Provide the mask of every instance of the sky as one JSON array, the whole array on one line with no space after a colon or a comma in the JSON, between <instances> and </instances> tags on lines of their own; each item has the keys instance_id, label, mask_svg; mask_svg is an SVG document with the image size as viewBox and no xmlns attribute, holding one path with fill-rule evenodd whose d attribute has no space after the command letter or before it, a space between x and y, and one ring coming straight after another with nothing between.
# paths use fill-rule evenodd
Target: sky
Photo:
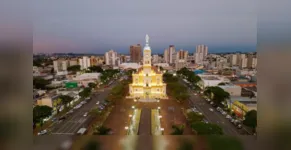
<instances>
[{"instance_id":1,"label":"sky","mask_svg":"<svg viewBox=\"0 0 291 150\"><path fill-rule=\"evenodd\" d=\"M92 53L101 54L111 49L115 50L119 53L129 53L129 46L135 44L145 44L145 35L148 34L150 38L150 45L153 53L163 53L164 49L171 45L175 45L177 50L182 49L187 50L191 53L195 51L196 45L201 44L207 45L210 52L249 51L255 51L257 40L257 14L256 1L252 0L246 0L242 1L234 0L152 0L54 0L43 0L41 1L36 1L33 10L33 40L34 52L58 53L65 53L69 52L76 53Z\"/></svg>"}]
</instances>

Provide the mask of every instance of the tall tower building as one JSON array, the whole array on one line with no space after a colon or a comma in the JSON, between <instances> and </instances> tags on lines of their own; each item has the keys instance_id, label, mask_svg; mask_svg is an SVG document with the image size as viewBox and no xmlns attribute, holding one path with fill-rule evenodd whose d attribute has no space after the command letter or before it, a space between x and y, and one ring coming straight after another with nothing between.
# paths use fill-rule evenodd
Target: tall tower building
<instances>
[{"instance_id":1,"label":"tall tower building","mask_svg":"<svg viewBox=\"0 0 291 150\"><path fill-rule=\"evenodd\" d=\"M118 62L116 61L118 61L117 56L117 52L113 51L115 50L111 50L105 53L105 59L106 65L115 66L116 66Z\"/></svg>"},{"instance_id":2,"label":"tall tower building","mask_svg":"<svg viewBox=\"0 0 291 150\"><path fill-rule=\"evenodd\" d=\"M169 63L171 64L175 62L172 60L176 59L172 57L175 57L175 46L174 45L170 45L169 48Z\"/></svg>"},{"instance_id":3,"label":"tall tower building","mask_svg":"<svg viewBox=\"0 0 291 150\"><path fill-rule=\"evenodd\" d=\"M142 45L138 44L136 45L131 45L130 48L130 53L131 61L134 62L138 63L141 62L141 57L142 59L141 53L142 55L141 46Z\"/></svg>"},{"instance_id":4,"label":"tall tower building","mask_svg":"<svg viewBox=\"0 0 291 150\"><path fill-rule=\"evenodd\" d=\"M169 59L170 61L169 56L169 49L165 49L164 52L164 59L166 63L169 63Z\"/></svg>"},{"instance_id":5,"label":"tall tower building","mask_svg":"<svg viewBox=\"0 0 291 150\"><path fill-rule=\"evenodd\" d=\"M195 59L195 63L200 64L201 64L204 59L206 59L206 57L208 54L208 47L205 45L198 45L197 47L196 45Z\"/></svg>"}]
</instances>

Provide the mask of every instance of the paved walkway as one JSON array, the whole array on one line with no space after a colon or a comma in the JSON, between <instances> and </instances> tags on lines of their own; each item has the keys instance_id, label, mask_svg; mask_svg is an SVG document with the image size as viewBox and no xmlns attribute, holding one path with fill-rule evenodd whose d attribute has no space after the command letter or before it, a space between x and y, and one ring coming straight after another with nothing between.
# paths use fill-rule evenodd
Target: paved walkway
<instances>
[{"instance_id":1,"label":"paved walkway","mask_svg":"<svg viewBox=\"0 0 291 150\"><path fill-rule=\"evenodd\" d=\"M141 112L140 122L139 127L139 131L138 135L151 135L151 109L147 108L143 108Z\"/></svg>"}]
</instances>

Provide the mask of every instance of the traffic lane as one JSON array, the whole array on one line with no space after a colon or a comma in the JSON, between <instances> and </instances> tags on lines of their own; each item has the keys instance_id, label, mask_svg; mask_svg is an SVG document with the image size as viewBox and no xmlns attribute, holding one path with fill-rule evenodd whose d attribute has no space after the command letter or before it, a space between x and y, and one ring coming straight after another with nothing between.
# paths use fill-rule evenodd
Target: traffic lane
<instances>
[{"instance_id":1,"label":"traffic lane","mask_svg":"<svg viewBox=\"0 0 291 150\"><path fill-rule=\"evenodd\" d=\"M81 125L87 120L84 120L84 116L83 116L85 113L90 111L96 105L97 101L104 101L104 99L108 94L110 90L111 89L105 89L104 92L96 92L92 94L92 99L90 100L80 108L74 111L71 115L71 116L66 119L54 128L56 128L56 130L53 130L53 133L74 133L77 129L78 131L79 126L83 126ZM113 84L112 86L114 86Z\"/></svg>"},{"instance_id":2,"label":"traffic lane","mask_svg":"<svg viewBox=\"0 0 291 150\"><path fill-rule=\"evenodd\" d=\"M193 102L195 106L199 107L203 114L203 111L206 118L206 119L213 123L215 123L221 126L226 134L231 135L239 135L239 133L236 128L236 127L231 124L227 119L214 108L204 100L198 96L196 96L192 95L192 101L194 98L194 102ZM211 108L215 111L212 112L208 109Z\"/></svg>"}]
</instances>

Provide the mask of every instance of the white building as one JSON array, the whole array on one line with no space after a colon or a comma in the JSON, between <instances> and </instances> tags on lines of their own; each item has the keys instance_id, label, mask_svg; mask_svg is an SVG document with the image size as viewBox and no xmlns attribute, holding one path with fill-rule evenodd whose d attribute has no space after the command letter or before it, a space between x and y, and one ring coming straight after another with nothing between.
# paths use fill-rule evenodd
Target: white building
<instances>
[{"instance_id":1,"label":"white building","mask_svg":"<svg viewBox=\"0 0 291 150\"><path fill-rule=\"evenodd\" d=\"M115 50L111 50L105 53L105 61L106 65L115 66L119 65L118 64L118 61L117 52L113 51ZM120 59L119 62L120 64Z\"/></svg>"},{"instance_id":2,"label":"white building","mask_svg":"<svg viewBox=\"0 0 291 150\"><path fill-rule=\"evenodd\" d=\"M175 56L176 58L175 50L175 46L174 45L170 45L169 48L169 62L170 64L175 63Z\"/></svg>"},{"instance_id":3,"label":"white building","mask_svg":"<svg viewBox=\"0 0 291 150\"><path fill-rule=\"evenodd\" d=\"M68 66L69 68L69 64L68 60L64 60L60 59L61 60L57 60L53 61L53 65L55 73L56 72L67 71Z\"/></svg>"},{"instance_id":4,"label":"white building","mask_svg":"<svg viewBox=\"0 0 291 150\"><path fill-rule=\"evenodd\" d=\"M72 79L76 81L85 80L99 80L101 75L100 73L83 73L85 74L78 75L74 78Z\"/></svg>"},{"instance_id":5,"label":"white building","mask_svg":"<svg viewBox=\"0 0 291 150\"><path fill-rule=\"evenodd\" d=\"M90 59L89 57L85 56L82 57L84 58L79 59L79 64L81 68L82 69L86 69L91 66Z\"/></svg>"},{"instance_id":6,"label":"white building","mask_svg":"<svg viewBox=\"0 0 291 150\"><path fill-rule=\"evenodd\" d=\"M195 63L199 64L203 63L202 62L206 57L208 53L208 47L205 45L198 45L197 47L196 45L195 59Z\"/></svg>"},{"instance_id":7,"label":"white building","mask_svg":"<svg viewBox=\"0 0 291 150\"><path fill-rule=\"evenodd\" d=\"M204 89L209 86L218 86L218 84L223 82L224 83L229 83L230 81L230 80L222 76L216 75L200 74L197 75L200 76L201 80L198 84L202 89Z\"/></svg>"},{"instance_id":8,"label":"white building","mask_svg":"<svg viewBox=\"0 0 291 150\"><path fill-rule=\"evenodd\" d=\"M155 66L156 66L164 68L169 67L169 64L167 63L156 63L152 65Z\"/></svg>"},{"instance_id":9,"label":"white building","mask_svg":"<svg viewBox=\"0 0 291 150\"><path fill-rule=\"evenodd\" d=\"M119 65L119 68L123 70L128 69L137 69L141 67L138 63L123 63Z\"/></svg>"},{"instance_id":10,"label":"white building","mask_svg":"<svg viewBox=\"0 0 291 150\"><path fill-rule=\"evenodd\" d=\"M155 63L159 63L159 56L157 55L153 55L153 57L151 58L153 58L152 62Z\"/></svg>"}]
</instances>

